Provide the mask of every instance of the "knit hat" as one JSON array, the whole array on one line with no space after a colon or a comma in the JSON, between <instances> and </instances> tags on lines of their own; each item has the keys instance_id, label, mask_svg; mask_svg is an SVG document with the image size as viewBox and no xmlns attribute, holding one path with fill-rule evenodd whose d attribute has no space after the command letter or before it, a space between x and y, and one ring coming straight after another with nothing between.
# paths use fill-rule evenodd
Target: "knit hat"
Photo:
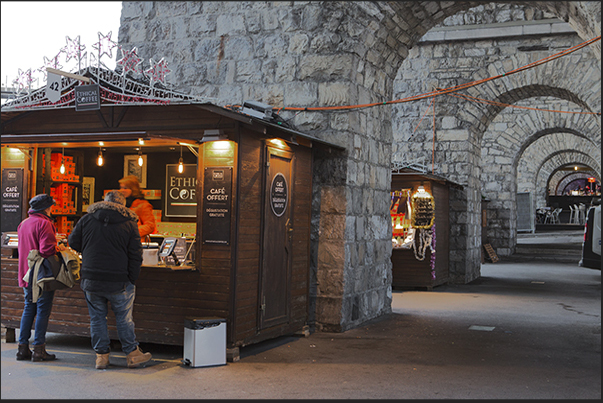
<instances>
[{"instance_id":1,"label":"knit hat","mask_svg":"<svg viewBox=\"0 0 603 403\"><path fill-rule=\"evenodd\" d=\"M111 202L122 205L126 206L126 200L125 196L121 192L117 190L114 190L107 193L104 198L104 201L109 202Z\"/></svg>"},{"instance_id":2,"label":"knit hat","mask_svg":"<svg viewBox=\"0 0 603 403\"><path fill-rule=\"evenodd\" d=\"M32 198L29 202L30 208L30 213L39 213L56 204L55 200L50 196L46 194L38 194Z\"/></svg>"}]
</instances>

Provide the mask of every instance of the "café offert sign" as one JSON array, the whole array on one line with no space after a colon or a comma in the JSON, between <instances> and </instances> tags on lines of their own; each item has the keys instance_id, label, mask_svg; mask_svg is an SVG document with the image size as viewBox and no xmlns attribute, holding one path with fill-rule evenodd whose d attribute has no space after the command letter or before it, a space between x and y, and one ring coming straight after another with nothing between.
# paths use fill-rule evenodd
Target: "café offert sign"
<instances>
[{"instance_id":1,"label":"caf\u00e9 offert sign","mask_svg":"<svg viewBox=\"0 0 603 403\"><path fill-rule=\"evenodd\" d=\"M202 231L203 244L213 244L230 245L230 237L232 193L232 167L206 167L204 171L203 192L203 208Z\"/></svg>"},{"instance_id":2,"label":"caf\u00e9 offert sign","mask_svg":"<svg viewBox=\"0 0 603 403\"><path fill-rule=\"evenodd\" d=\"M277 173L273 178L271 186L270 195L270 204L273 214L278 217L281 217L284 213L287 207L288 198L288 194L287 183L286 179L282 173Z\"/></svg>"}]
</instances>

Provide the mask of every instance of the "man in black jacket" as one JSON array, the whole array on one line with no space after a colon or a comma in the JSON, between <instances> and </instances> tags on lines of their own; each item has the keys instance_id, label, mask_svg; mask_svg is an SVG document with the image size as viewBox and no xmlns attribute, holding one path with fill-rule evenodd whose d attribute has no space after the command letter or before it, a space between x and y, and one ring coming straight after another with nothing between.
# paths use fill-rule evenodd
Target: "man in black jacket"
<instances>
[{"instance_id":1,"label":"man in black jacket","mask_svg":"<svg viewBox=\"0 0 603 403\"><path fill-rule=\"evenodd\" d=\"M117 331L123 351L127 357L127 367L134 368L151 361L151 354L142 352L136 340L135 327L132 316L135 294L135 283L139 275L142 262L142 245L137 225L138 217L133 211L125 207L126 201L122 193L116 190L107 193L103 201L95 203L89 206L86 214L77 223L68 239L70 247L82 254L82 262L80 272L82 278L80 285L85 294L90 316L92 346L96 353L96 369L105 369L109 365L110 341L107 325L108 301L115 315Z\"/></svg>"}]
</instances>

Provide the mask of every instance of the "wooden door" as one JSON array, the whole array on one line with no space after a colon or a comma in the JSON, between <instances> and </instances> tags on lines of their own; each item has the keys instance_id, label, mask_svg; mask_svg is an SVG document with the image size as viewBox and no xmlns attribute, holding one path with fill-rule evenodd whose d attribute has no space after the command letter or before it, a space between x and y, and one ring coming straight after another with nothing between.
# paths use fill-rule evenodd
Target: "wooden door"
<instances>
[{"instance_id":1,"label":"wooden door","mask_svg":"<svg viewBox=\"0 0 603 403\"><path fill-rule=\"evenodd\" d=\"M290 295L292 244L292 207L293 153L273 148L267 146L266 153L264 201L263 213L261 277L260 281L259 328L262 329L288 322L290 311Z\"/></svg>"}]
</instances>

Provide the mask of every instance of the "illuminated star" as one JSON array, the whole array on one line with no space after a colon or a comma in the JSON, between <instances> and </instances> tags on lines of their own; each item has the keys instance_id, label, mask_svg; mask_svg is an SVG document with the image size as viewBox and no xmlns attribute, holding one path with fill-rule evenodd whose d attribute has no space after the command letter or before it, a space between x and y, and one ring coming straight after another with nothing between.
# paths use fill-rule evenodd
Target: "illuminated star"
<instances>
[{"instance_id":1,"label":"illuminated star","mask_svg":"<svg viewBox=\"0 0 603 403\"><path fill-rule=\"evenodd\" d=\"M111 40L111 36L112 32L109 32L107 36L103 35L100 32L98 33L99 41L91 46L98 51L99 61L103 54L107 54L112 59L112 49L118 45Z\"/></svg>"},{"instance_id":2,"label":"illuminated star","mask_svg":"<svg viewBox=\"0 0 603 403\"><path fill-rule=\"evenodd\" d=\"M60 51L55 57L50 59L46 57L44 57L44 65L40 68L37 70L42 73L43 73L45 78L46 78L47 74L47 72L46 68L48 67L59 70L63 67L59 62L59 57L61 53Z\"/></svg>"},{"instance_id":3,"label":"illuminated star","mask_svg":"<svg viewBox=\"0 0 603 403\"><path fill-rule=\"evenodd\" d=\"M150 58L151 68L146 70L145 72L151 75L152 81L157 81L161 82L165 84L165 79L167 74L171 72L167 67L167 62L162 58L159 62L155 62Z\"/></svg>"},{"instance_id":4,"label":"illuminated star","mask_svg":"<svg viewBox=\"0 0 603 403\"><path fill-rule=\"evenodd\" d=\"M77 57L77 60L81 59L82 53L85 49L85 45L80 45L80 36L78 36L73 40L67 36L66 38L67 46L61 49L62 52L66 53L66 62L73 58Z\"/></svg>"},{"instance_id":5,"label":"illuminated star","mask_svg":"<svg viewBox=\"0 0 603 403\"><path fill-rule=\"evenodd\" d=\"M135 47L130 51L122 50L123 57L117 61L117 65L122 65L125 75L128 71L132 71L136 73L141 73L141 69L139 66L142 60L137 54L137 48Z\"/></svg>"},{"instance_id":6,"label":"illuminated star","mask_svg":"<svg viewBox=\"0 0 603 403\"><path fill-rule=\"evenodd\" d=\"M17 88L19 93L21 90L25 88L29 88L29 87L33 81L32 77L32 73L31 69L25 70L27 71L22 71L20 68L18 71L18 77L13 82L13 83Z\"/></svg>"}]
</instances>

